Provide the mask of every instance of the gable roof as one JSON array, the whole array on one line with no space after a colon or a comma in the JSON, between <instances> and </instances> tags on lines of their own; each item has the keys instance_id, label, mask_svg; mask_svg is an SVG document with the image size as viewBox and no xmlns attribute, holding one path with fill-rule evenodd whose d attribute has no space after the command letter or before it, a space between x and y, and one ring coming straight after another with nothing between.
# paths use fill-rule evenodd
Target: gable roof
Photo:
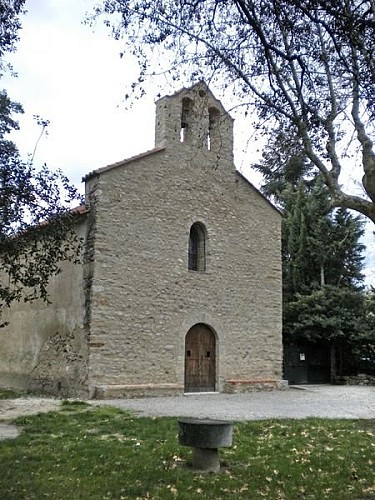
<instances>
[{"instance_id":1,"label":"gable roof","mask_svg":"<svg viewBox=\"0 0 375 500\"><path fill-rule=\"evenodd\" d=\"M165 147L158 147L131 157L126 159L124 159L114 163L94 170L85 175L82 179L82 183L100 174L116 168L124 166L132 162L157 153L165 150Z\"/></svg>"},{"instance_id":2,"label":"gable roof","mask_svg":"<svg viewBox=\"0 0 375 500\"><path fill-rule=\"evenodd\" d=\"M233 119L225 109L222 104L221 101L216 98L204 80L200 80L189 88L184 87L172 94L164 96L157 100L156 103L165 99L172 99L184 94L187 95L195 91L203 90L208 96L214 105L221 110L223 114L227 115L232 121ZM152 149L131 157L94 170L82 177L82 182L85 182L96 176L108 171L128 164L132 162L165 150L165 147L155 147Z\"/></svg>"},{"instance_id":3,"label":"gable roof","mask_svg":"<svg viewBox=\"0 0 375 500\"><path fill-rule=\"evenodd\" d=\"M85 182L96 176L111 170L128 165L134 161L151 156L160 152L165 151L166 147L155 147L152 149L147 151L119 161L114 163L94 170L85 175L81 180ZM233 119L222 105L221 101L216 98L204 80L200 80L189 88L184 87L170 95L163 96L155 102L161 101L164 99L172 99L185 94L187 95L197 90L202 90L209 96L210 100L232 120ZM267 202L279 215L283 216L282 211L275 206L265 195L248 180L246 176L236 169L236 174L243 180Z\"/></svg>"},{"instance_id":4,"label":"gable roof","mask_svg":"<svg viewBox=\"0 0 375 500\"><path fill-rule=\"evenodd\" d=\"M240 171L236 170L236 175L237 175L243 180L254 190L274 209L280 216L284 215L282 211L275 206L265 195L248 180Z\"/></svg>"}]
</instances>

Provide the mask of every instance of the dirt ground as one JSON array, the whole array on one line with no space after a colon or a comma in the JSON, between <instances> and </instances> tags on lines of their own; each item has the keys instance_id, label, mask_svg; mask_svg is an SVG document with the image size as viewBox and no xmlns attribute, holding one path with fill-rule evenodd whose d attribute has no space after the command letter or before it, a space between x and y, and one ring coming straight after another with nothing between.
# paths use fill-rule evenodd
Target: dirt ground
<instances>
[{"instance_id":1,"label":"dirt ground","mask_svg":"<svg viewBox=\"0 0 375 500\"><path fill-rule=\"evenodd\" d=\"M61 402L60 400L47 398L25 397L27 398L8 399L0 400L0 440L8 439L17 437L21 431L21 429L14 425L6 423L6 421L10 421L18 417L23 416L31 415L43 412L47 412L59 409Z\"/></svg>"},{"instance_id":2,"label":"dirt ground","mask_svg":"<svg viewBox=\"0 0 375 500\"><path fill-rule=\"evenodd\" d=\"M9 399L0 400L0 420L11 420L20 416L30 415L39 413L52 411L58 409L61 404L61 401L57 399L48 398L26 397L25 398Z\"/></svg>"}]
</instances>

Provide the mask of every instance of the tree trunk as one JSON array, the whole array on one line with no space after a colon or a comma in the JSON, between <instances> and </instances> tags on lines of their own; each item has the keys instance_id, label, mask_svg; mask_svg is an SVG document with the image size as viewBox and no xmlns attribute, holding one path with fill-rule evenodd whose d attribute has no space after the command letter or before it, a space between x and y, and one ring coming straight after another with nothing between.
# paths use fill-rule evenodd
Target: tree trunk
<instances>
[{"instance_id":1,"label":"tree trunk","mask_svg":"<svg viewBox=\"0 0 375 500\"><path fill-rule=\"evenodd\" d=\"M321 264L320 273L320 285L322 289L325 285L325 271L324 264Z\"/></svg>"}]
</instances>

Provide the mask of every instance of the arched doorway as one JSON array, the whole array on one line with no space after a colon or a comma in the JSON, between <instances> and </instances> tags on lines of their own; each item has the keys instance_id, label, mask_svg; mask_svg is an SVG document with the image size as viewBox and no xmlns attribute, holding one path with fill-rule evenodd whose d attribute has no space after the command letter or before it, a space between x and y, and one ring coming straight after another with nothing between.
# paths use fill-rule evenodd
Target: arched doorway
<instances>
[{"instance_id":1,"label":"arched doorway","mask_svg":"<svg viewBox=\"0 0 375 500\"><path fill-rule=\"evenodd\" d=\"M193 326L186 335L185 340L185 392L210 392L215 391L216 369L216 342L215 335L209 327L201 323Z\"/></svg>"}]
</instances>

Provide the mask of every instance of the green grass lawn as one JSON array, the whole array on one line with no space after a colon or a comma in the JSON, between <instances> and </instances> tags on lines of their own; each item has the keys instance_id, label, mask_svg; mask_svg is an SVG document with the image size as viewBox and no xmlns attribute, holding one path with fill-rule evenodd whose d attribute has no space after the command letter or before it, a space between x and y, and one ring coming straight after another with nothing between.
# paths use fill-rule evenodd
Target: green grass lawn
<instances>
[{"instance_id":1,"label":"green grass lawn","mask_svg":"<svg viewBox=\"0 0 375 500\"><path fill-rule=\"evenodd\" d=\"M188 466L192 450L178 445L178 427L176 418L138 418L114 408L93 408L83 403L64 403L61 411L20 418L14 422L23 427L23 432L17 439L0 442L0 500L42 499L46 498L70 500L75 499L235 499L352 499L375 498L375 420L325 420L321 419L256 421L234 424L234 448L221 450L222 469L220 473L203 475L195 472Z\"/></svg>"}]
</instances>

